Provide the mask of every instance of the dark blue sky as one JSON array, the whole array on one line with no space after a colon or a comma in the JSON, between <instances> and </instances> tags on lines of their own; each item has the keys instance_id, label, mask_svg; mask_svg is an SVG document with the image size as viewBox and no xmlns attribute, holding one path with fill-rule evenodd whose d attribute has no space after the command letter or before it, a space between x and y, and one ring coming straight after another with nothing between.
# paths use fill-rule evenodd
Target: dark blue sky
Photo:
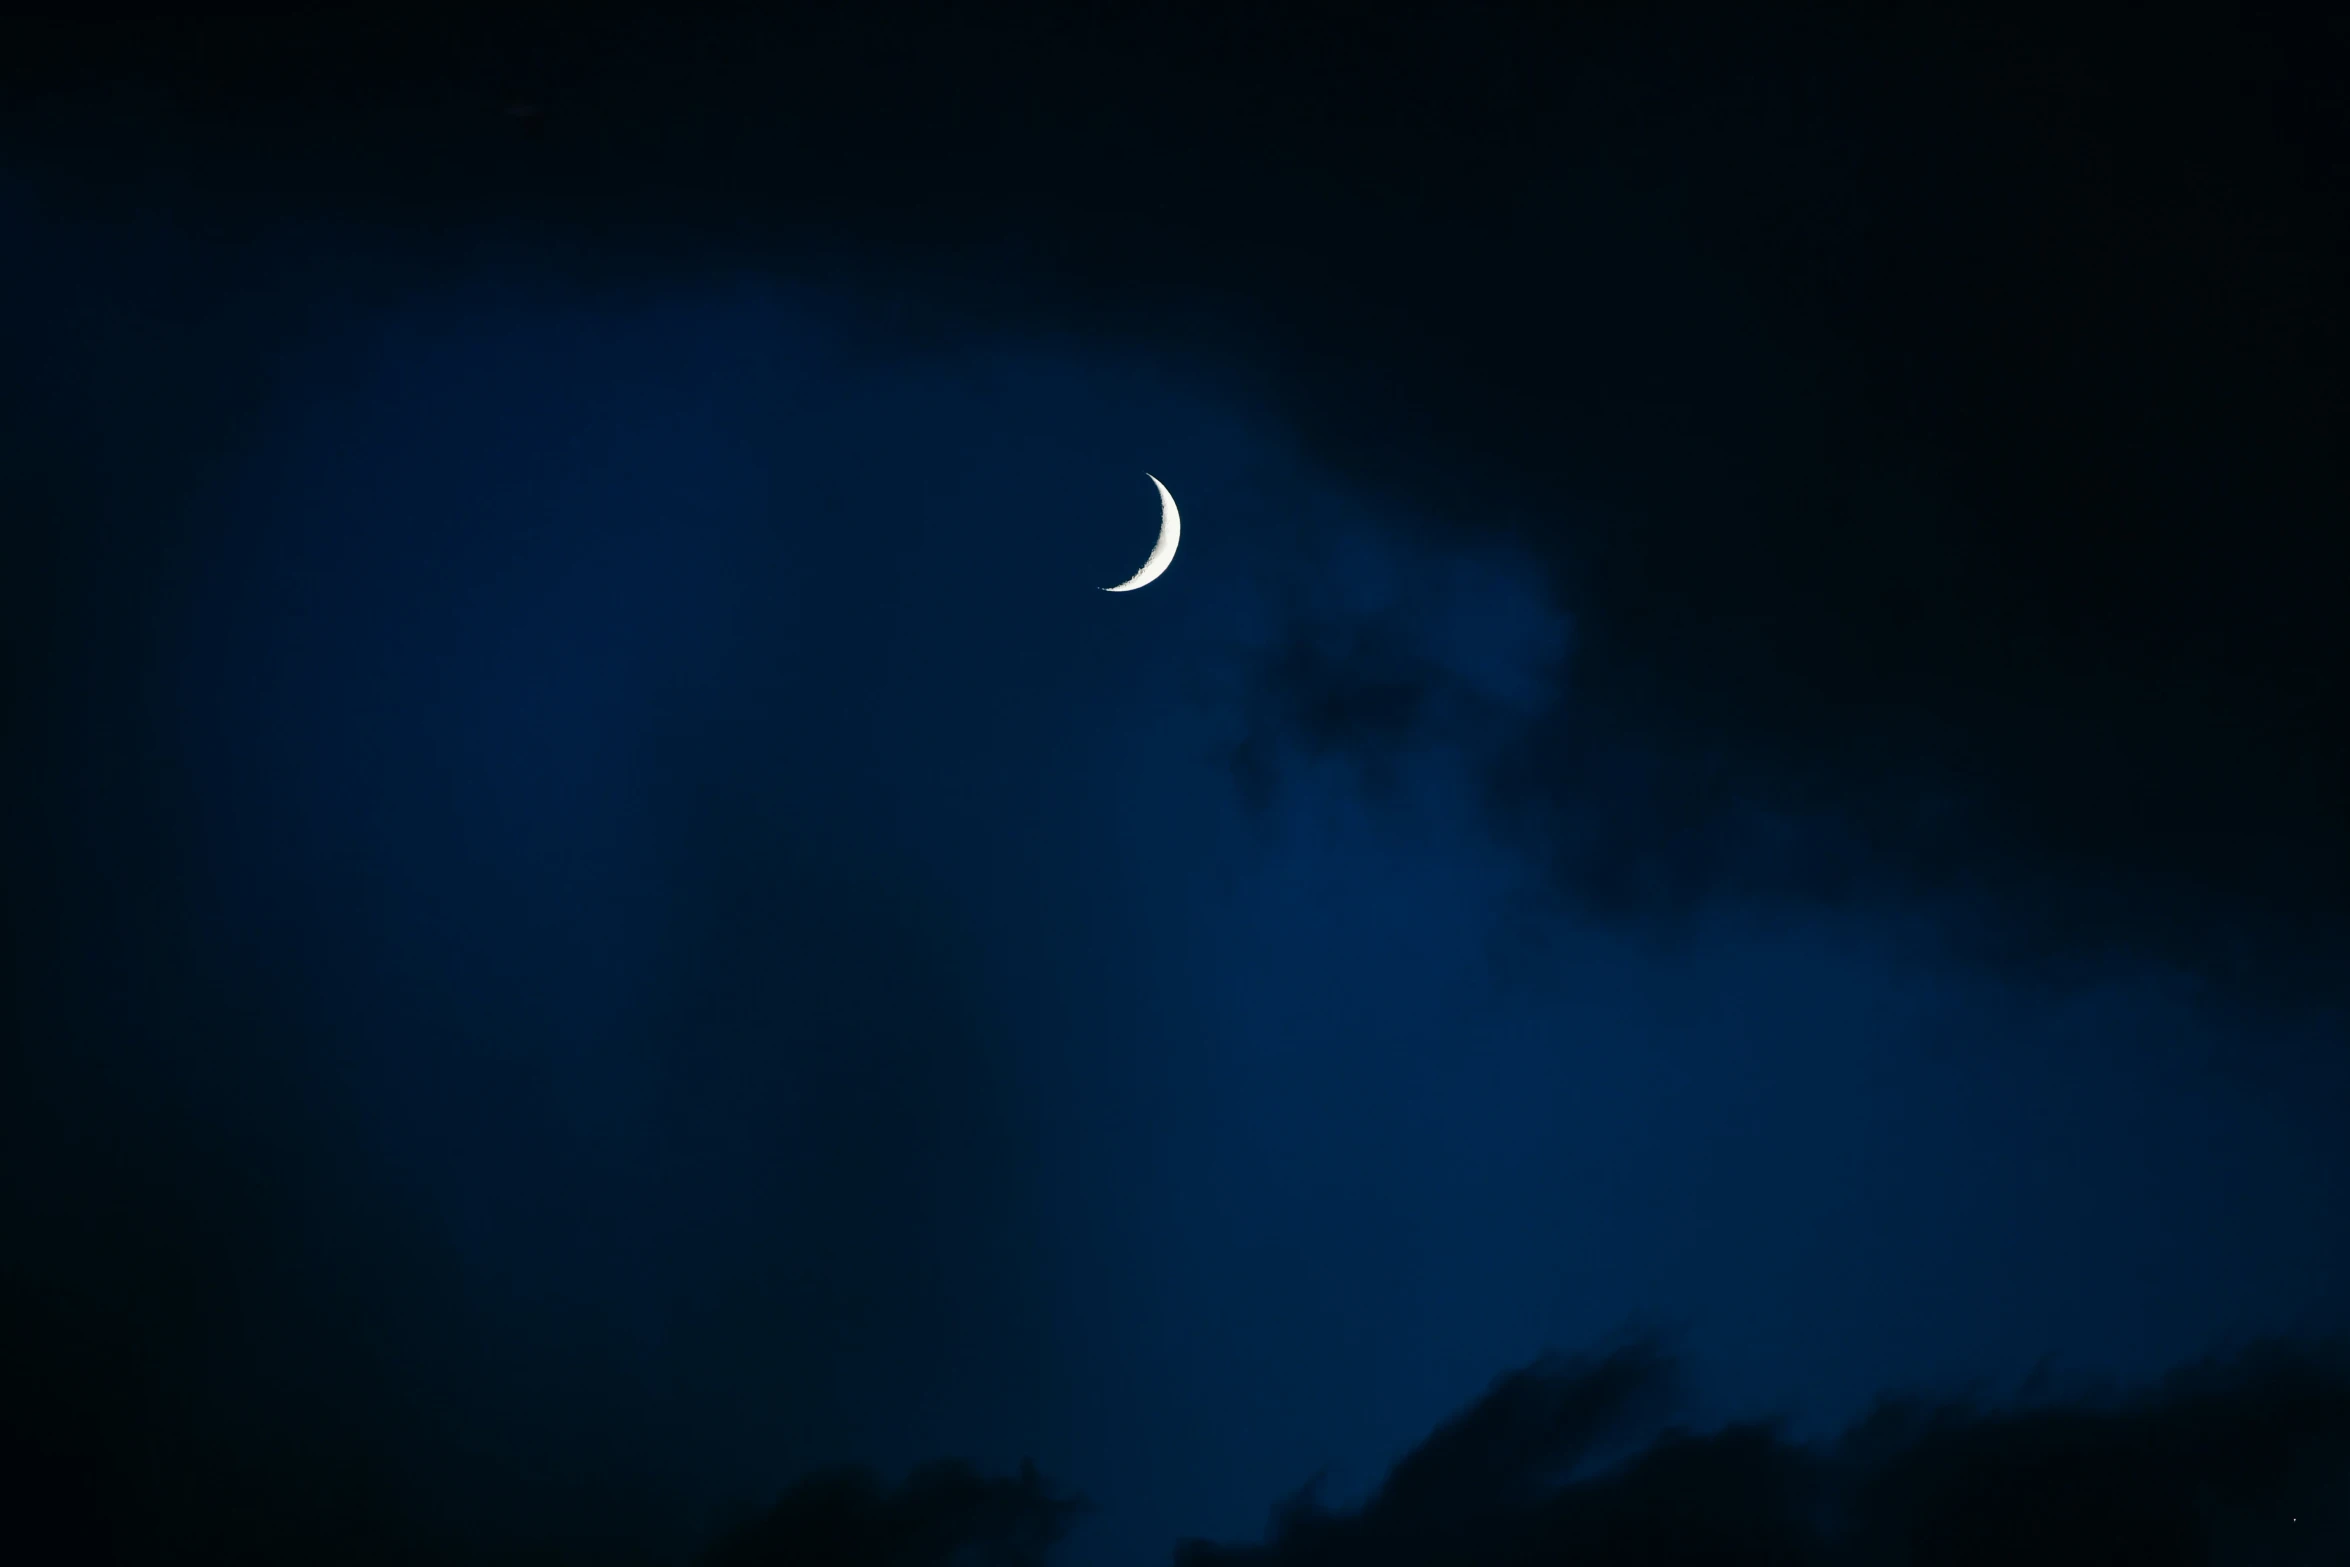
<instances>
[{"instance_id":1,"label":"dark blue sky","mask_svg":"<svg viewBox=\"0 0 2350 1567\"><path fill-rule=\"evenodd\" d=\"M688 1541L822 1463L1035 1462L1095 1504L1059 1558L1079 1566L1164 1560L1176 1537L1252 1538L1273 1501L1318 1471L1347 1499L1510 1368L1658 1330L1684 1358L1695 1421L1774 1414L1826 1434L1885 1391L2143 1378L2269 1334L2321 1338L2350 1323L2350 1057L2341 1046L2340 713L2232 702L2315 636L2303 557L2216 577L2193 548L2092 563L2141 500L2159 542L2268 506L2288 542L2341 491L2339 401L2173 449L2202 411L2124 363L2065 462L2020 424L1987 448L1963 377L2040 396L2041 369L1961 361L1920 298L1907 353L1944 356L1946 406L1906 404L1839 339L1674 215L1649 140L1529 190L1596 236L1526 331L1556 418L1613 406L1533 465L1534 410L1449 339L1539 269L1394 247L1349 273L1350 229L1392 221L1351 176L1414 165L1374 147L1315 187L1330 253L1243 255L1254 209L1160 215L1195 268L1054 246L1075 220L973 177L967 244L950 170L905 221L810 196L823 238L746 240L654 210L624 149L668 122L603 112L560 167L564 83L624 101L622 57L533 68L528 48L442 92L483 121L390 151L312 96L240 119L194 89L61 89L0 151L14 691L11 1355L50 1404L54 1468L159 1515L181 1443L251 1492L390 1498L418 1538ZM1887 276L1860 154L1783 171L1820 274ZM1148 468L1184 505L1184 549L1162 582L1118 597L1156 522ZM2132 639L2200 581L2210 616L2165 650ZM2045 568L1991 609L1966 598L2018 546ZM694 144L711 211L759 162ZM541 156L547 200L526 163L436 195L433 170ZM172 84L218 69L157 46L138 68ZM1340 320L1401 345L1355 362L1331 348ZM251 125L316 138L291 164L254 149ZM1611 394L1624 364L1693 391ZM105 125L99 150L54 151L57 125ZM317 190L343 137L359 194ZM2307 364L2346 345L2311 305ZM2196 317L2154 379L2194 368ZM526 88L545 130L499 121ZM2145 784L2078 814L2114 775Z\"/></svg>"}]
</instances>

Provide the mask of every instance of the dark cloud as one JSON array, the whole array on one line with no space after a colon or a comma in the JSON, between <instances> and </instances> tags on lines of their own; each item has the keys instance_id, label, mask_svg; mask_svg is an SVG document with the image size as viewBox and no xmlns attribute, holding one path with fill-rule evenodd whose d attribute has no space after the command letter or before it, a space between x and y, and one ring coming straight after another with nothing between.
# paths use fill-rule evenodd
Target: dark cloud
<instances>
[{"instance_id":1,"label":"dark cloud","mask_svg":"<svg viewBox=\"0 0 2350 1567\"><path fill-rule=\"evenodd\" d=\"M742 272L830 280L860 350L921 348L988 321L1067 328L1186 359L1267 407L1425 558L1494 552L1573 622L1530 704L1464 673L1413 606L1341 611L1299 595L1252 667L1240 774L1262 796L1292 751L1357 760L1377 785L1434 744L1468 758L1495 822L1578 902L1623 920L1670 918L1725 896L1928 903L1972 950L2032 973L2175 960L2264 996L2337 995L2350 890L2346 230L2342 36L2251 11L2076 32L2060 15L1908 6L1896 22L1639 7L1046 7L989 13L841 5L763 23L517 12L109 23L0 18L0 226L32 217L74 240L7 249L15 307L0 313L0 651L8 662L10 1020L1 1083L0 1465L13 1527L67 1539L66 1560L461 1561L539 1538L556 1560L640 1559L687 1535L676 1501L806 1465L819 1439L901 1437L951 1404L1042 1405L1069 1322L1044 1310L1034 1125L1061 1112L1004 1079L962 925L842 824L897 809L860 774L834 798L667 798L695 876L631 955L663 961L654 1090L605 1090L659 1122L612 1165L533 1099L531 986L593 1011L611 964L559 877L500 902L514 832L415 744L267 757L269 737L432 739L447 691L392 683L236 730L241 872L302 857L280 762L305 764L426 943L416 1013L387 1020L357 882L307 884L228 962L191 761L166 719L189 578L247 524L215 482L320 321L367 313L513 239L536 271L626 287ZM1612 1560L2016 1560L2095 1536L2151 1560L2338 1559L2343 1393L2330 1372L2257 1359L2109 1406L1896 1410L1830 1451L1760 1428L1669 1435L1624 1458L1670 1384L1661 1357L1638 1353L1511 1376L1349 1513L1300 1498L1261 1547L1193 1547L1197 1561ZM731 1548L790 1554L802 1529L943 1562L965 1547L1042 1553L1070 1515L1040 1484L943 1467L906 1485L812 1480ZM268 652L269 691L324 692L373 668L335 604ZM434 1193L398 1187L359 1128L454 1103ZM482 723L525 808L559 797L560 748L493 708ZM400 1025L424 1040L380 1094L321 1090L318 1062ZM650 1320L671 1333L667 1391L587 1387ZM513 1248L472 1263L529 1299L477 1291L441 1209L478 1217ZM368 256L301 277L302 236L323 230ZM854 1047L790 1058L744 1046L791 1034ZM468 979L465 939L528 970ZM805 1198L811 1169L863 1206Z\"/></svg>"},{"instance_id":2,"label":"dark cloud","mask_svg":"<svg viewBox=\"0 0 2350 1567\"><path fill-rule=\"evenodd\" d=\"M1578 896L1621 914L1721 894L1920 897L1953 913L1968 943L2007 962L2183 961L2258 994L2335 989L2350 898L2350 764L2341 715L2350 348L2341 36L2283 13L2169 11L2117 37L2046 12L1917 7L1871 24L1798 10L1487 7L1364 13L1312 6L963 12L808 8L786 25L629 16L245 23L83 32L12 22L10 146L55 202L185 199L355 217L421 237L478 224L573 234L576 266L611 272L679 256L857 278L892 336L990 316L1121 333L1196 355L1282 408L1318 454L1457 544L1506 541L1577 623L1572 674L1491 772L1494 804ZM1374 753L1443 705L1442 686L1364 640L1358 650L1267 664L1268 740Z\"/></svg>"},{"instance_id":3,"label":"dark cloud","mask_svg":"<svg viewBox=\"0 0 2350 1567\"><path fill-rule=\"evenodd\" d=\"M733 1529L699 1558L706 1567L863 1567L1040 1567L1088 1504L1058 1495L1031 1463L1015 1477L989 1478L963 1462L944 1461L917 1468L894 1490L885 1489L870 1471L854 1468L821 1472L802 1479L765 1512Z\"/></svg>"},{"instance_id":4,"label":"dark cloud","mask_svg":"<svg viewBox=\"0 0 2350 1567\"><path fill-rule=\"evenodd\" d=\"M1838 1437L1807 1442L1766 1421L1699 1431L1670 1421L1683 1386L1672 1356L1645 1342L1593 1358L1548 1357L1506 1375L1408 1452L1358 1506L1331 1506L1312 1483L1275 1505L1260 1544L1180 1543L1175 1567L1393 1567L1569 1561L1597 1566L1742 1563L1869 1567L1875 1564L2331 1563L2350 1548L2350 1379L2327 1353L2268 1344L2183 1369L2150 1387L2060 1398L2029 1387L2011 1401L1889 1397ZM276 1462L264 1485L205 1454L182 1454L177 1476L122 1490L123 1475L81 1470L54 1428L18 1446L12 1479L36 1505L17 1516L77 1561L129 1560L163 1548L178 1559L401 1561L419 1559L586 1563L679 1561L678 1550L632 1542L615 1529L608 1498L576 1498L568 1523L541 1523L541 1539L468 1546L442 1522L420 1518L384 1472ZM1042 1567L1094 1508L1027 1464L1001 1477L954 1459L919 1465L893 1488L862 1466L815 1469L688 1552L701 1567ZM19 1438L58 1404L11 1404ZM74 1403L85 1426L114 1416L85 1389Z\"/></svg>"},{"instance_id":5,"label":"dark cloud","mask_svg":"<svg viewBox=\"0 0 2350 1567\"><path fill-rule=\"evenodd\" d=\"M2005 34L1920 22L1889 30L1749 28L1563 58L1549 115L1526 123L1541 153L1500 152L1458 217L1430 210L1416 279L1381 245L1357 283L1410 306L1411 331L1327 303L1300 328L1298 412L1336 463L1386 477L1464 543L1477 523L1536 563L1575 622L1576 650L1556 702L1489 771L1497 810L1579 898L1609 911L1663 914L1717 893L1925 897L1985 954L2063 971L2109 959L2177 959L2256 988L2337 988L2350 854L2339 680L2349 664L2330 585L2343 579L2345 352L2337 121L2291 41L2240 28L2156 26L2121 49L2040 26ZM1397 715L1436 707L1443 683L1380 681L1377 707L1349 700L1396 662L1280 657L1264 673L1293 743L1371 755L1397 743ZM2167 82L2208 86L2184 111Z\"/></svg>"},{"instance_id":6,"label":"dark cloud","mask_svg":"<svg viewBox=\"0 0 2350 1567\"><path fill-rule=\"evenodd\" d=\"M1358 1508L1331 1509L1306 1490L1275 1509L1265 1542L1253 1546L1186 1542L1177 1567L1395 1567L1419 1563L1759 1564L2192 1563L2337 1561L2350 1540L2343 1486L2350 1477L2350 1385L2338 1368L2296 1352L2267 1348L2177 1373L2158 1388L2075 1403L2026 1399L2004 1407L1891 1399L1833 1443L1804 1444L1765 1424L1664 1431L1627 1456L1605 1454L1605 1443L1640 1431L1672 1391L1671 1362L1651 1349L1626 1350L1593 1362L1550 1360L1511 1374L1404 1458Z\"/></svg>"}]
</instances>

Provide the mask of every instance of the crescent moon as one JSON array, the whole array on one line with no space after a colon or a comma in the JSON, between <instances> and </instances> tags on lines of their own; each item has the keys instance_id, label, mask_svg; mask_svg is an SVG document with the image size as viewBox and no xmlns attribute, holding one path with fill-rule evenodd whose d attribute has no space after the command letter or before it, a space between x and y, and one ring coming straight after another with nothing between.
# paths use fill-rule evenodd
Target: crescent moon
<instances>
[{"instance_id":1,"label":"crescent moon","mask_svg":"<svg viewBox=\"0 0 2350 1567\"><path fill-rule=\"evenodd\" d=\"M1180 516L1175 500L1164 484L1146 473L1161 497L1161 521L1158 537L1147 559L1135 574L1123 583L1103 590L1110 592L1127 592L1146 586L1163 574L1176 554L1181 534Z\"/></svg>"}]
</instances>

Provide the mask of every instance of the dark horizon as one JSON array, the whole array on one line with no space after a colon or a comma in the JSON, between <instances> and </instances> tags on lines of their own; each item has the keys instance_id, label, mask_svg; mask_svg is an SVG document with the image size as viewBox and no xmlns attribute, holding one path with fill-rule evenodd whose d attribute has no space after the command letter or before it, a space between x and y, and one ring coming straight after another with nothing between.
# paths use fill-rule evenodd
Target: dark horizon
<instances>
[{"instance_id":1,"label":"dark horizon","mask_svg":"<svg viewBox=\"0 0 2350 1567\"><path fill-rule=\"evenodd\" d=\"M2350 1197L2350 30L2296 7L2170 8L2127 25L2024 7L1082 6L809 5L763 21L619 10L0 20L0 582L8 640L10 1043L1 1080L10 1486L26 1530L67 1529L59 1560L680 1559L765 1516L770 1556L810 1528L938 1562L988 1541L1074 1566L1444 1559L1740 1560L2031 1559L2001 1528L2051 1506L2134 1561L2339 1560ZM1122 595L1157 516L1150 473L1184 506L1184 545L1164 579ZM1621 1466L1557 1486L1584 1408ZM1946 1415L1890 1436L1867 1412L1905 1397ZM1649 1531L1678 1504L1748 1543Z\"/></svg>"}]
</instances>

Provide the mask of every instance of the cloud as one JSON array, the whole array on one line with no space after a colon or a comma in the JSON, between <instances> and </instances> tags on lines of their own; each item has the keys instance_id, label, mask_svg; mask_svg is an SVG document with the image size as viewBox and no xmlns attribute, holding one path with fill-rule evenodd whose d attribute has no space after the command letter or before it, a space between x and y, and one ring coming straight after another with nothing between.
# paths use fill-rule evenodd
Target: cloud
<instances>
[{"instance_id":1,"label":"cloud","mask_svg":"<svg viewBox=\"0 0 2350 1567\"><path fill-rule=\"evenodd\" d=\"M1216 365L1326 463L1448 548L1507 547L1576 623L1576 656L1555 697L1488 766L1492 809L1572 897L1629 917L1726 894L1926 901L1981 954L2027 969L2180 962L2252 995L2338 994L2350 892L2350 752L2338 689L2350 639L2338 602L2350 477L2339 461L2350 373L2339 34L2285 22L2150 20L2122 45L2040 9L2015 22L1920 7L1875 28L1695 4L1639 18L1500 5L1335 29L1315 9L1205 8L1128 27L1043 4L978 23L920 6L753 24L483 22L467 33L374 22L252 23L230 36L19 23L12 69L39 79L0 141L52 203L209 201L242 223L296 211L417 237L531 230L600 275L732 266L850 281L874 304L862 331L917 341L990 319L1083 330ZM1374 758L1418 742L1452 687L1380 635L1333 647L1321 623L1274 648L1263 673L1265 731Z\"/></svg>"},{"instance_id":2,"label":"cloud","mask_svg":"<svg viewBox=\"0 0 2350 1567\"><path fill-rule=\"evenodd\" d=\"M1039 1567L1089 1504L1057 1494L1031 1462L1014 1477L990 1478L960 1461L941 1461L917 1468L896 1490L885 1490L871 1471L855 1467L822 1471L801 1479L765 1512L731 1530L700 1557L703 1567L859 1567L866 1563L902 1567Z\"/></svg>"},{"instance_id":3,"label":"cloud","mask_svg":"<svg viewBox=\"0 0 2350 1567\"><path fill-rule=\"evenodd\" d=\"M2049 30L2001 47L1962 28L1904 34L1744 37L1752 49L1626 46L1607 86L1587 56L1568 67L1535 155L1496 154L1480 175L1518 199L1480 199L1405 263L1367 263L1297 326L1292 407L1328 463L1386 483L1423 544L1509 548L1575 618L1576 648L1553 699L1486 768L1492 813L1576 902L1619 916L1661 917L1719 895L1917 901L1938 910L1965 947L2021 971L2067 975L2114 961L2179 963L2261 995L2340 991L2350 878L2344 735L2333 693L2350 648L2324 585L2342 580L2350 477L2335 463L2350 367L2337 286L2347 237L2322 192L2272 175L2344 128L2208 108L2194 119L2216 194L2176 184L2165 65L2196 79L2278 66L2267 41L2156 33L2115 57ZM1379 641L1305 623L1261 670L1265 731L1305 750L1376 758L1431 741L1457 681ZM1409 292L1416 330L1388 334L1372 312ZM2041 71L2020 101L2011 89L2030 49Z\"/></svg>"},{"instance_id":4,"label":"cloud","mask_svg":"<svg viewBox=\"0 0 2350 1567\"><path fill-rule=\"evenodd\" d=\"M849 278L872 303L860 330L912 340L995 315L1211 357L1439 557L1500 546L1576 624L1571 657L1533 702L1495 702L1407 617L1301 606L1258 671L1255 777L1282 745L1378 760L1467 736L1492 817L1567 894L1629 920L1733 895L1931 900L1988 956L2028 967L2153 957L2275 993L2336 986L2350 887L2341 599L2345 361L2338 41L2146 20L2127 37L2070 38L2054 15L2013 33L1928 13L1876 33L1753 20L1716 30L1478 10L1387 28L1237 7L1135 33L1069 12L923 28L847 6L817 20L731 31L494 19L463 35L392 20L84 28L0 22L0 154L22 210L102 210L114 225L72 257L23 246L2 411L10 663L7 737L23 773L9 927L44 1035L10 1047L10 1210L48 1226L7 1264L9 1483L36 1517L151 1546L150 1515L250 1542L241 1559L352 1560L351 1530L390 1540L409 1478L371 1456L448 1417L414 1382L376 1418L372 1383L335 1413L364 1432L248 1445L353 1450L353 1475L231 1473L188 1410L224 1320L290 1262L340 1121L303 1097L298 1023L223 982L180 905L183 759L150 744L152 624L192 546L167 528L316 322L282 310L252 234L338 219L382 246L377 288L395 287L403 246L449 256L522 228L576 272L635 280L744 269ZM1379 1515L1421 1550L1456 1508L1488 1537L1630 1542L1716 1518L1722 1539L1814 1539L1789 1496L1940 1541L2045 1509L2170 1528L2208 1477L2213 1542L2282 1540L2263 1495L2319 1486L2340 1433L2335 1385L2305 1371L2246 1372L2119 1410L1942 1414L1890 1430L1882 1457L1820 1459L1764 1430L1669 1438L1626 1467L1550 1485L1618 1405L1554 1369L1436 1443ZM295 1298L315 1323L405 1320L446 1281L446 1259L369 1210L343 1283ZM961 1062L959 1015L911 984L870 1078ZM985 1198L943 1176L891 1186L894 1215L985 1260ZM845 1295L795 1344L824 1400L858 1406L857 1369L825 1344L864 1322ZM747 938L707 943L722 1002L757 1024L767 978ZM1388 1536L1358 1516L1300 1507L1293 1530L1339 1560ZM122 1080L153 1099L91 1155L86 1117ZM882 1097L829 1134L891 1175ZM792 1377L712 1352L711 1384L788 1391ZM967 1124L951 1086L901 1136ZM857 1013L856 965L829 965L824 1005ZM164 974L125 984L119 954L156 944ZM776 1277L744 1279L742 1315L766 1322ZM996 1329L933 1334L941 1369ZM900 973L888 910L863 946Z\"/></svg>"},{"instance_id":5,"label":"cloud","mask_svg":"<svg viewBox=\"0 0 2350 1567\"><path fill-rule=\"evenodd\" d=\"M2010 1401L1889 1397L1835 1438L1803 1442L1765 1421L1701 1431L1668 1422L1682 1383L1673 1357L1645 1341L1596 1357L1548 1356L1505 1375L1406 1454L1358 1506L1331 1507L1311 1484L1273 1506L1265 1538L1252 1544L1181 1541L1174 1567L1467 1567L1555 1560L1604 1567L1737 1563L2036 1567L2041 1563L2310 1564L2339 1561L2350 1546L2350 1381L2338 1350L2268 1343L2178 1370L2151 1387L2059 1397L2029 1387ZM83 1508L73 1533L91 1560L161 1538L193 1559L294 1560L323 1549L347 1560L661 1561L675 1554L610 1537L597 1503L581 1500L578 1519L543 1524L544 1546L464 1551L445 1530L405 1515L387 1476L279 1465L280 1495L206 1460L174 1478L103 1471L15 1405L12 1480L50 1487L26 1518L52 1524ZM698 1567L1043 1567L1093 1506L1060 1490L1031 1463L1001 1477L952 1459L918 1466L894 1489L859 1465L811 1471L692 1553ZM151 1510L170 1497L187 1510L165 1528ZM108 1418L84 1399L80 1428Z\"/></svg>"},{"instance_id":6,"label":"cloud","mask_svg":"<svg viewBox=\"0 0 2350 1567\"><path fill-rule=\"evenodd\" d=\"M1672 1364L1651 1346L1588 1361L1550 1359L1500 1378L1486 1395L1408 1454L1357 1509L1331 1510L1305 1491L1275 1509L1266 1539L1254 1546L1185 1542L1176 1567L1393 1567L1558 1561L1609 1567L1704 1563L1969 1564L2314 1562L2334 1559L2350 1540L2350 1381L2319 1357L2271 1346L2179 1372L2152 1390L2069 1403L2021 1400L2005 1407L1890 1399L1832 1444L1797 1443L1768 1424L1740 1424L1705 1433L1675 1427L1598 1472L1581 1472L1599 1438L1621 1435L1671 1389Z\"/></svg>"}]
</instances>

